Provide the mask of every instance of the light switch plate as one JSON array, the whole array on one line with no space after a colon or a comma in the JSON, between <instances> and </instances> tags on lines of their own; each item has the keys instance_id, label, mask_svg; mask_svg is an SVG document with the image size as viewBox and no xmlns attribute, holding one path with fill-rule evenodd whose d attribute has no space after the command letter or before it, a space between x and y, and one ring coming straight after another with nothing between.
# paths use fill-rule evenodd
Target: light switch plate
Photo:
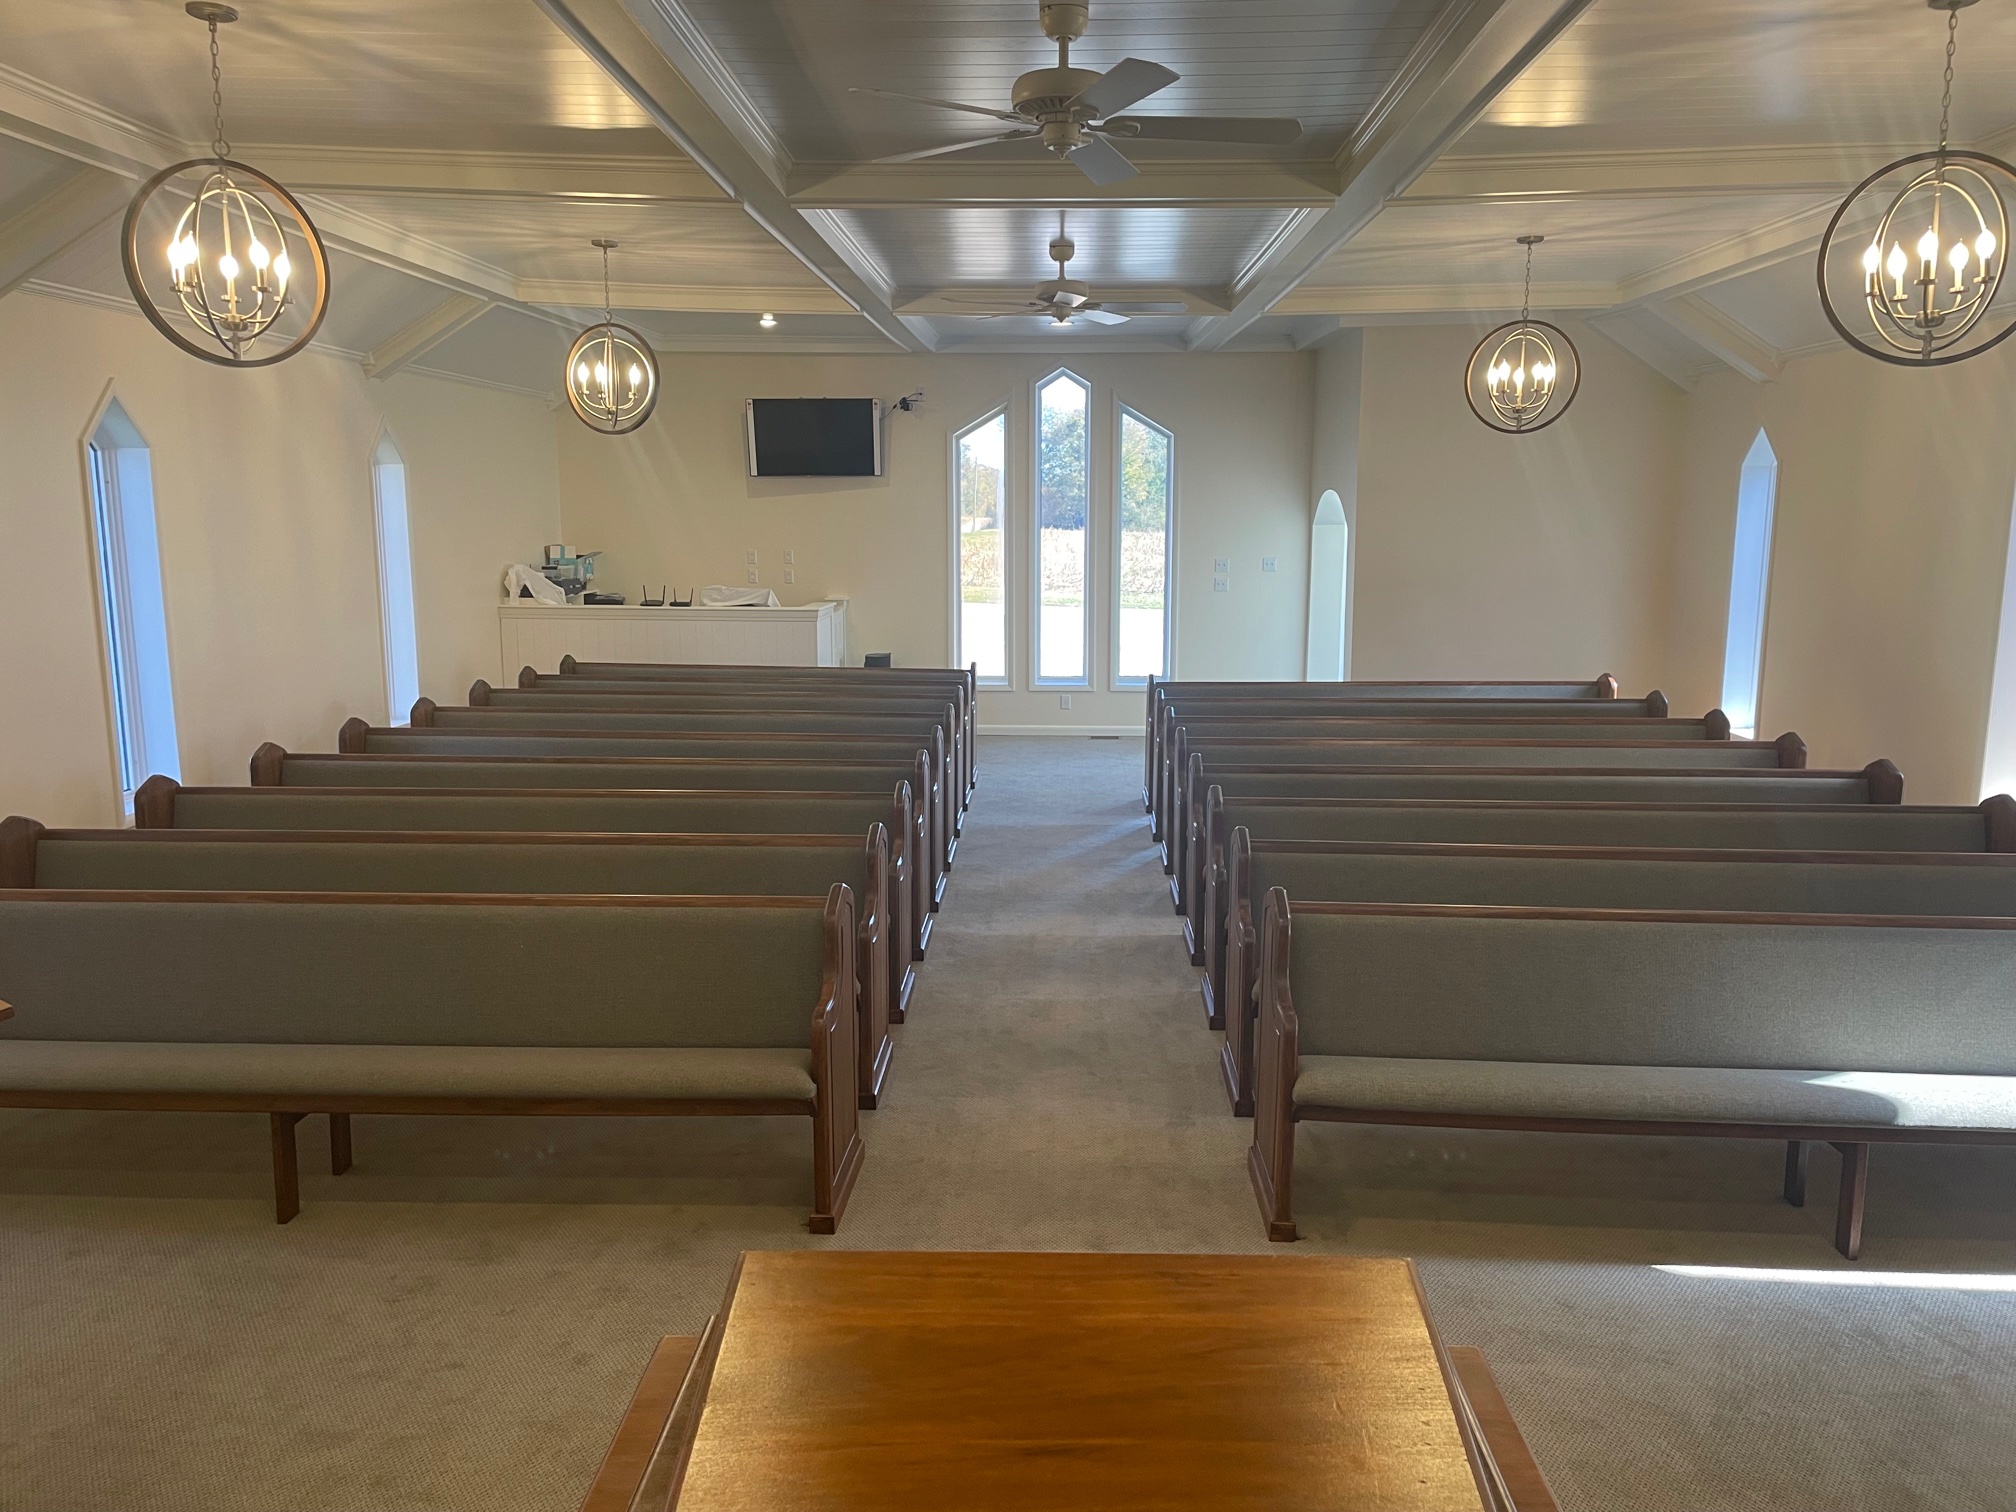
<instances>
[{"instance_id":1,"label":"light switch plate","mask_svg":"<svg viewBox=\"0 0 2016 1512\"><path fill-rule=\"evenodd\" d=\"M745 560L748 565L752 566L756 566L759 560L757 551L753 550L748 550L745 554Z\"/></svg>"},{"instance_id":2,"label":"light switch plate","mask_svg":"<svg viewBox=\"0 0 2016 1512\"><path fill-rule=\"evenodd\" d=\"M1224 577L1215 577L1212 591L1220 593L1229 593L1229 580Z\"/></svg>"},{"instance_id":3,"label":"light switch plate","mask_svg":"<svg viewBox=\"0 0 2016 1512\"><path fill-rule=\"evenodd\" d=\"M795 564L795 551L791 550L786 550L783 555L783 561L785 565L790 566Z\"/></svg>"},{"instance_id":4,"label":"light switch plate","mask_svg":"<svg viewBox=\"0 0 2016 1512\"><path fill-rule=\"evenodd\" d=\"M1261 558L1261 572L1266 573L1275 573L1277 569L1277 558L1269 556Z\"/></svg>"},{"instance_id":5,"label":"light switch plate","mask_svg":"<svg viewBox=\"0 0 2016 1512\"><path fill-rule=\"evenodd\" d=\"M1060 710L1070 710L1072 707L1072 702L1071 695L1062 693L1059 697L1059 704Z\"/></svg>"},{"instance_id":6,"label":"light switch plate","mask_svg":"<svg viewBox=\"0 0 2016 1512\"><path fill-rule=\"evenodd\" d=\"M758 583L759 577L758 570L752 567L747 572L747 582L752 585Z\"/></svg>"},{"instance_id":7,"label":"light switch plate","mask_svg":"<svg viewBox=\"0 0 2016 1512\"><path fill-rule=\"evenodd\" d=\"M795 584L795 570L787 566L784 572L783 576L785 584L790 585Z\"/></svg>"}]
</instances>

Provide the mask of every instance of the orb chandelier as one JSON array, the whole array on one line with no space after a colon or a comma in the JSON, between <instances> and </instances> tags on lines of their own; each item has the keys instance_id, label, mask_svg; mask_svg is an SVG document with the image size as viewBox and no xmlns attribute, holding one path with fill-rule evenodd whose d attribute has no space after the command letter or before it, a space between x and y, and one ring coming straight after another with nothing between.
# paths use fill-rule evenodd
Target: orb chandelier
<instances>
[{"instance_id":1,"label":"orb chandelier","mask_svg":"<svg viewBox=\"0 0 2016 1512\"><path fill-rule=\"evenodd\" d=\"M204 360L230 367L262 367L285 360L310 343L327 312L329 270L321 238L300 203L276 181L232 157L224 134L218 27L239 19L232 6L191 0L184 9L209 27L214 135L209 157L178 162L157 173L142 186L128 210L121 237L125 278L142 312L173 344Z\"/></svg>"},{"instance_id":2,"label":"orb chandelier","mask_svg":"<svg viewBox=\"0 0 2016 1512\"><path fill-rule=\"evenodd\" d=\"M609 282L609 252L620 244L600 237L591 243L603 252L604 320L582 332L573 345L566 360L566 383L569 402L577 416L593 430L618 436L636 430L650 417L658 396L659 377L656 359L647 340L635 330L614 321Z\"/></svg>"},{"instance_id":3,"label":"orb chandelier","mask_svg":"<svg viewBox=\"0 0 2016 1512\"><path fill-rule=\"evenodd\" d=\"M1884 362L1917 368L1953 364L1986 352L2016 331L2016 299L2000 300L2008 238L2008 203L2016 187L2016 168L1987 154L1949 148L1949 132L1959 11L1975 0L1926 0L1930 8L1949 12L1938 148L1898 159L1865 178L1836 210L1822 242L1816 271L1823 310L1836 332L1854 349Z\"/></svg>"},{"instance_id":4,"label":"orb chandelier","mask_svg":"<svg viewBox=\"0 0 2016 1512\"><path fill-rule=\"evenodd\" d=\"M1526 250L1525 280L1520 318L1490 331L1473 352L1466 373L1466 396L1476 417L1492 429L1507 434L1527 434L1552 424L1568 411L1580 387L1580 354L1566 333L1554 324L1530 318L1530 298L1533 249L1545 240L1541 235L1525 235L1516 239Z\"/></svg>"}]
</instances>

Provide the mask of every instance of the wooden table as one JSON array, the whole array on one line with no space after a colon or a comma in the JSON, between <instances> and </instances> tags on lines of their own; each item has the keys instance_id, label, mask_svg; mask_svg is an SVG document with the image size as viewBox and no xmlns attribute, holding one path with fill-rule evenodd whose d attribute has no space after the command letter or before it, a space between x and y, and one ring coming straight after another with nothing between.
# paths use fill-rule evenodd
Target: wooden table
<instances>
[{"instance_id":1,"label":"wooden table","mask_svg":"<svg viewBox=\"0 0 2016 1512\"><path fill-rule=\"evenodd\" d=\"M1550 1512L1554 1505L1478 1355L1444 1351L1426 1313L1411 1262L1333 1257L839 1252L745 1253L718 1312L685 1366L689 1340L661 1347L623 1429L589 1505L612 1512L847 1512L898 1508L1078 1512L1188 1508L1374 1512ZM639 1453L649 1424L660 1425L648 1457Z\"/></svg>"}]
</instances>

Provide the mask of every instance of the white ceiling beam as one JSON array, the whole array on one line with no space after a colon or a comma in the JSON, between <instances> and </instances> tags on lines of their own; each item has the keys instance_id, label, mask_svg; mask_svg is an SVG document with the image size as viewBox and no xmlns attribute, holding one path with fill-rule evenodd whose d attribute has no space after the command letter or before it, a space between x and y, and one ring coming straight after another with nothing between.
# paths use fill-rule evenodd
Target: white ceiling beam
<instances>
[{"instance_id":1,"label":"white ceiling beam","mask_svg":"<svg viewBox=\"0 0 2016 1512\"><path fill-rule=\"evenodd\" d=\"M1389 201L1402 193L1593 0L1449 0L1345 149L1345 184L1337 200L1320 215L1309 218L1296 237L1282 241L1250 275L1238 304L1228 316L1201 322L1190 343L1197 349L1216 350L1250 326L1369 224Z\"/></svg>"},{"instance_id":2,"label":"white ceiling beam","mask_svg":"<svg viewBox=\"0 0 2016 1512\"><path fill-rule=\"evenodd\" d=\"M132 198L132 182L123 176L79 162L45 195L0 226L0 298L19 287L55 258L120 217Z\"/></svg>"},{"instance_id":3,"label":"white ceiling beam","mask_svg":"<svg viewBox=\"0 0 2016 1512\"><path fill-rule=\"evenodd\" d=\"M1699 296L1691 294L1650 306L1650 311L1730 367L1756 382L1770 382L1782 375L1785 356L1736 319Z\"/></svg>"},{"instance_id":4,"label":"white ceiling beam","mask_svg":"<svg viewBox=\"0 0 2016 1512\"><path fill-rule=\"evenodd\" d=\"M610 285L610 301L617 310L748 314L851 315L855 311L845 300L824 285L789 288L707 285L677 285L617 282ZM601 282L589 280L529 279L517 282L518 296L528 302L579 309L600 310L604 301Z\"/></svg>"},{"instance_id":5,"label":"white ceiling beam","mask_svg":"<svg viewBox=\"0 0 2016 1512\"><path fill-rule=\"evenodd\" d=\"M1275 315L1333 314L1343 316L1467 313L1492 316L1517 312L1521 306L1523 286L1511 284L1419 285L1314 285L1305 283L1279 300L1270 312ZM1532 291L1531 306L1542 314L1610 309L1619 301L1617 285L1605 282L1537 284Z\"/></svg>"},{"instance_id":6,"label":"white ceiling beam","mask_svg":"<svg viewBox=\"0 0 2016 1512\"><path fill-rule=\"evenodd\" d=\"M1008 308L1030 302L1035 291L1032 283L950 285L929 289L897 290L894 305L903 314L970 318L976 314L975 305L981 303ZM1179 313L1195 315L1221 314L1232 308L1229 291L1161 285L1119 284L1101 281L1095 291L1100 302L1110 305L1149 303L1180 303L1185 308Z\"/></svg>"},{"instance_id":7,"label":"white ceiling beam","mask_svg":"<svg viewBox=\"0 0 2016 1512\"><path fill-rule=\"evenodd\" d=\"M1075 168L1044 156L1027 162L940 160L907 164L799 165L788 178L793 203L803 209L872 210L1033 205L1052 211L1123 206L1130 208L1326 208L1335 200L1339 179L1332 164L1259 161L1141 161L1138 176L1104 187L1094 185Z\"/></svg>"},{"instance_id":8,"label":"white ceiling beam","mask_svg":"<svg viewBox=\"0 0 2016 1512\"><path fill-rule=\"evenodd\" d=\"M723 84L697 49L705 43L672 0L641 0L632 8L616 0L536 0L542 10L640 107L677 147L705 171L773 237L887 337L908 351L929 350L930 341L899 318L889 306L886 290L862 275L790 201L782 186L789 166L761 141L751 145L752 123L731 110L725 113L709 98L722 99Z\"/></svg>"},{"instance_id":9,"label":"white ceiling beam","mask_svg":"<svg viewBox=\"0 0 2016 1512\"><path fill-rule=\"evenodd\" d=\"M456 294L373 349L364 359L362 365L367 377L386 380L477 320L495 306L493 301L474 295Z\"/></svg>"},{"instance_id":10,"label":"white ceiling beam","mask_svg":"<svg viewBox=\"0 0 2016 1512\"><path fill-rule=\"evenodd\" d=\"M1648 271L1619 281L1618 304L1642 304L1679 297L1727 280L1815 253L1836 205L1830 200L1702 247Z\"/></svg>"},{"instance_id":11,"label":"white ceiling beam","mask_svg":"<svg viewBox=\"0 0 2016 1512\"><path fill-rule=\"evenodd\" d=\"M1514 202L1553 203L1592 199L1650 197L1660 198L1809 193L1839 196L1884 161L1923 147L1818 146L1713 148L1685 150L1600 151L1444 157L1423 171L1396 203L1403 206Z\"/></svg>"},{"instance_id":12,"label":"white ceiling beam","mask_svg":"<svg viewBox=\"0 0 2016 1512\"><path fill-rule=\"evenodd\" d=\"M692 161L678 157L617 157L586 155L248 144L237 151L297 193L334 193L667 204L723 205L729 198L718 184Z\"/></svg>"}]
</instances>

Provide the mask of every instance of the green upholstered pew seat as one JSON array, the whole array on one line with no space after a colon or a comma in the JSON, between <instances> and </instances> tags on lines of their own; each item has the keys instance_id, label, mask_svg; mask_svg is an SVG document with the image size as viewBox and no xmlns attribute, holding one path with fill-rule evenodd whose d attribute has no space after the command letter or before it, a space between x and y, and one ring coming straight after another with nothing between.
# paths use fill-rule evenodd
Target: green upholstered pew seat
<instances>
[{"instance_id":1,"label":"green upholstered pew seat","mask_svg":"<svg viewBox=\"0 0 2016 1512\"><path fill-rule=\"evenodd\" d=\"M1240 1115L1252 1113L1252 1059L1259 900L1279 888L1295 907L1307 902L1391 903L1853 916L1914 916L2016 919L2016 854L1596 848L1278 841L1253 843L1244 827L1236 827L1227 853L1231 910L1226 922L1223 979L1226 1038L1221 1059L1228 1093Z\"/></svg>"},{"instance_id":2,"label":"green upholstered pew seat","mask_svg":"<svg viewBox=\"0 0 2016 1512\"><path fill-rule=\"evenodd\" d=\"M813 1119L812 1228L832 1232L859 1168L853 895L838 885L825 898L747 900L466 895L0 892L0 994L16 1011L0 1028L0 1106L267 1111L274 1134L277 1217L288 1221L299 1201L293 1170L294 1125L303 1114L330 1113L336 1166L346 1165L350 1113L792 1114Z\"/></svg>"},{"instance_id":3,"label":"green upholstered pew seat","mask_svg":"<svg viewBox=\"0 0 2016 1512\"><path fill-rule=\"evenodd\" d=\"M336 832L48 829L19 815L0 822L0 888L137 891L614 894L823 897L838 882L855 895L859 1096L865 1108L876 1107L892 1053L891 886L886 830L877 823L865 835L725 837L447 832Z\"/></svg>"},{"instance_id":4,"label":"green upholstered pew seat","mask_svg":"<svg viewBox=\"0 0 2016 1512\"><path fill-rule=\"evenodd\" d=\"M1297 903L1276 889L1264 904L1252 1176L1271 1238L1293 1238L1292 1175L1296 1122L1308 1120L1758 1137L1789 1141L1788 1195L1803 1201L1804 1143L1823 1138L1844 1148L1835 1242L1852 1259L1859 1251L1868 1144L1882 1140L2001 1141L2016 1139L2016 1023L2008 985L2016 979L2016 920L1471 908L1442 905Z\"/></svg>"}]
</instances>

